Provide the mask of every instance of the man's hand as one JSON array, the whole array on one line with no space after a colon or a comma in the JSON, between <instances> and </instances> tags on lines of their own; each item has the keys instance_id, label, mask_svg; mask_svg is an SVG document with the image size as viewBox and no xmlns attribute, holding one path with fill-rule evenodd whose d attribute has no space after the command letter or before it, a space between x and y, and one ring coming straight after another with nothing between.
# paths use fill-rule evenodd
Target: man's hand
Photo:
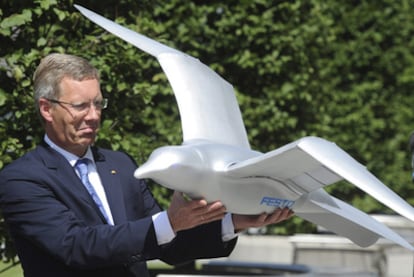
<instances>
[{"instance_id":1,"label":"man's hand","mask_svg":"<svg viewBox=\"0 0 414 277\"><path fill-rule=\"evenodd\" d=\"M173 230L176 232L183 230L189 229L197 226L203 224L222 219L226 212L224 205L219 201L213 202L208 204L205 199L193 200L186 200L182 193L175 191L172 198L169 208L167 209L167 213Z\"/></svg>"},{"instance_id":2,"label":"man's hand","mask_svg":"<svg viewBox=\"0 0 414 277\"><path fill-rule=\"evenodd\" d=\"M252 227L262 227L267 225L274 224L281 222L290 218L294 214L292 210L286 208L282 209L278 209L271 214L265 214L265 213L258 215L244 215L234 214L232 215L233 223L235 230L235 232L239 232Z\"/></svg>"}]
</instances>

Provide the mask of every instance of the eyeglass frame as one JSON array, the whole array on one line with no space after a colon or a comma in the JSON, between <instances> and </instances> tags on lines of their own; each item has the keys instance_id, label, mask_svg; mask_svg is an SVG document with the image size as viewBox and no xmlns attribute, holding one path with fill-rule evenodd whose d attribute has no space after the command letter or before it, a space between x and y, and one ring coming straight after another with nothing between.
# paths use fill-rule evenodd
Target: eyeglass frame
<instances>
[{"instance_id":1,"label":"eyeglass frame","mask_svg":"<svg viewBox=\"0 0 414 277\"><path fill-rule=\"evenodd\" d=\"M98 101L83 102L78 104L76 104L68 102L58 100L49 98L43 98L53 103L61 105L61 104L65 104L70 106L72 108L78 112L82 112L89 111L91 104L95 107L96 110L101 110L99 111L106 109L108 105L108 98L102 98L102 100ZM88 106L85 105L88 104Z\"/></svg>"}]
</instances>

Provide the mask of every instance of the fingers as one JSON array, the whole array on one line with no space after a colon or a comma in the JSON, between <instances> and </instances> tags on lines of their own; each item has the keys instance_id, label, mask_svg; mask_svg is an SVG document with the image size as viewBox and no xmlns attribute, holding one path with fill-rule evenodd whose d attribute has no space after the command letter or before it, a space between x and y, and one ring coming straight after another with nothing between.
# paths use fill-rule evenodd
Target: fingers
<instances>
[{"instance_id":1,"label":"fingers","mask_svg":"<svg viewBox=\"0 0 414 277\"><path fill-rule=\"evenodd\" d=\"M204 199L190 200L185 198L183 194L179 192L174 192L170 206L167 210L167 212L172 227L175 232L186 229L189 229L199 225L222 219L224 217L226 210L223 204L219 201L209 203Z\"/></svg>"},{"instance_id":2,"label":"fingers","mask_svg":"<svg viewBox=\"0 0 414 277\"><path fill-rule=\"evenodd\" d=\"M199 222L203 224L203 223L207 223L213 221L218 220L223 218L226 212L226 210L224 206L220 201L216 201L208 204L204 206L199 207L195 209L194 208L193 214L200 220Z\"/></svg>"},{"instance_id":3,"label":"fingers","mask_svg":"<svg viewBox=\"0 0 414 277\"><path fill-rule=\"evenodd\" d=\"M269 214L263 213L259 215L243 215L233 214L232 216L233 222L236 232L244 230L251 227L263 227L267 225L274 224L281 222L290 218L294 214L293 211L287 208L282 209L276 209L273 213Z\"/></svg>"},{"instance_id":4,"label":"fingers","mask_svg":"<svg viewBox=\"0 0 414 277\"><path fill-rule=\"evenodd\" d=\"M179 199L179 200L183 205L184 203L190 208L195 209L207 206L208 202L204 199L192 199L188 197L188 196L181 192L175 191L173 195L173 199L175 197Z\"/></svg>"},{"instance_id":5,"label":"fingers","mask_svg":"<svg viewBox=\"0 0 414 277\"><path fill-rule=\"evenodd\" d=\"M289 219L294 213L293 211L287 208L283 208L285 209L280 209L274 210L276 211L271 214L267 215L267 216L264 223L267 225L269 224L273 224L278 223L285 220Z\"/></svg>"}]
</instances>

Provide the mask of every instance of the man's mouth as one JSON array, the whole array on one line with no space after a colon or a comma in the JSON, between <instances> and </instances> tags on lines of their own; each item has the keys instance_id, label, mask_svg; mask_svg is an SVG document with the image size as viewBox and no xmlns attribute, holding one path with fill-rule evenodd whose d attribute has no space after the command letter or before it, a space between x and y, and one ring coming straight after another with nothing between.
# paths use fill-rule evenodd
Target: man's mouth
<instances>
[{"instance_id":1,"label":"man's mouth","mask_svg":"<svg viewBox=\"0 0 414 277\"><path fill-rule=\"evenodd\" d=\"M89 126L87 127L83 127L77 130L83 133L96 133L96 132L98 128L94 127L89 127Z\"/></svg>"}]
</instances>

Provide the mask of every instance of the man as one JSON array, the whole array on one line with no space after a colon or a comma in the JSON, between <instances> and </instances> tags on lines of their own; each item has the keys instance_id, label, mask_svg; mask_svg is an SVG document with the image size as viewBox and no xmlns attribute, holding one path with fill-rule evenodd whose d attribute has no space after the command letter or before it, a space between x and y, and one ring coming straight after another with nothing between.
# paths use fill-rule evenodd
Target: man
<instances>
[{"instance_id":1,"label":"man","mask_svg":"<svg viewBox=\"0 0 414 277\"><path fill-rule=\"evenodd\" d=\"M148 276L146 260L159 259L171 264L181 263L195 259L228 256L234 248L236 241L235 230L239 231L249 227L258 227L279 222L290 217L292 213L289 209L279 210L270 215L248 216L228 214L220 200L209 204L204 199L188 201L178 192L174 193L170 206L166 211L162 211L143 180L134 179L133 174L138 165L126 154L93 146L100 125L101 111L107 107L107 100L102 97L97 70L81 57L61 54L51 54L42 60L34 75L35 102L45 129L44 141L34 149L5 168L0 174L0 202L3 215L9 226L24 272L25 276L89 276Z\"/></svg>"}]
</instances>

